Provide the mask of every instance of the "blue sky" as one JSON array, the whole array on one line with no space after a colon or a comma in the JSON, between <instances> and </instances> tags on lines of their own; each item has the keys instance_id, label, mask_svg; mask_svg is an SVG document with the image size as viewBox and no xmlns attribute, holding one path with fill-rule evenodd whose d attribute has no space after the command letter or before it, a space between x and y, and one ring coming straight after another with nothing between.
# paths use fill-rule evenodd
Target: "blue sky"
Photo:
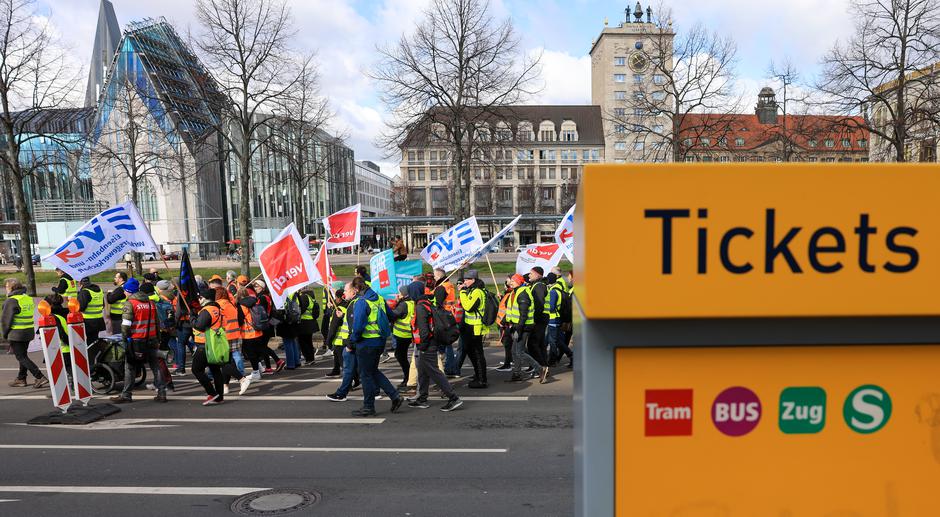
<instances>
[{"instance_id":1,"label":"blue sky","mask_svg":"<svg viewBox=\"0 0 940 517\"><path fill-rule=\"evenodd\" d=\"M289 0L298 32L297 47L318 50L323 91L329 97L337 115L334 130L346 134L357 158L378 161L386 174L397 174L397 163L372 144L384 121L384 110L371 83L363 74L375 60L374 46L394 41L420 19L428 0ZM757 2L753 0L722 0L718 2L676 0L664 3L674 12L677 32L700 21L713 31L732 36L738 44L737 88L747 99L746 109L765 83L770 60L789 58L808 79L818 72L818 61L837 39L849 35L852 25L847 9L848 0L791 0L784 2ZM602 28L605 16L613 25L621 20L628 2L603 0L490 0L496 17L511 17L522 38L522 47L529 52L542 51L544 90L534 102L548 104L586 104L590 102L590 44ZM87 67L100 0L39 0L49 12L63 42L70 46L77 62ZM147 17L165 16L183 34L194 25L193 0L112 0L120 25Z\"/></svg>"}]
</instances>

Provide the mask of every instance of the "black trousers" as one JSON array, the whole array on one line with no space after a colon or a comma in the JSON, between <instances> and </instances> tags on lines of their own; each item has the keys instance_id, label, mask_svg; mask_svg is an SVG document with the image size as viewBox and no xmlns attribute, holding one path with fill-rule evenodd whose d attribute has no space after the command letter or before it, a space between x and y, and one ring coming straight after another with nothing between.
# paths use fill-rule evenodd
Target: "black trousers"
<instances>
[{"instance_id":1,"label":"black trousers","mask_svg":"<svg viewBox=\"0 0 940 517\"><path fill-rule=\"evenodd\" d=\"M257 338L242 340L242 349L246 359L254 371L260 371L260 363L262 350L261 349L264 343L264 337L259 337Z\"/></svg>"},{"instance_id":2,"label":"black trousers","mask_svg":"<svg viewBox=\"0 0 940 517\"><path fill-rule=\"evenodd\" d=\"M440 387L443 394L452 400L457 397L443 372L438 367L438 354L436 349L428 351L419 351L418 363L416 368L418 377L418 399L422 401L427 401L430 382L433 382Z\"/></svg>"},{"instance_id":3,"label":"black trousers","mask_svg":"<svg viewBox=\"0 0 940 517\"><path fill-rule=\"evenodd\" d=\"M343 365L343 351L344 347L341 345L337 345L332 347L333 359L333 368L331 372L334 375L342 373Z\"/></svg>"},{"instance_id":4,"label":"black trousers","mask_svg":"<svg viewBox=\"0 0 940 517\"><path fill-rule=\"evenodd\" d=\"M196 351L193 357L192 364L192 372L204 389L208 395L213 396L218 395L218 401L222 401L224 396L225 377L229 376L238 378L242 377L235 364L230 357L229 362L222 365L213 365L208 363L205 351L205 347L201 346ZM207 368L212 374L211 382L206 373Z\"/></svg>"},{"instance_id":5,"label":"black trousers","mask_svg":"<svg viewBox=\"0 0 940 517\"><path fill-rule=\"evenodd\" d=\"M396 345L394 354L403 372L403 384L407 384L409 379L410 363L408 351L412 342L412 338L404 338L395 336Z\"/></svg>"},{"instance_id":6,"label":"black trousers","mask_svg":"<svg viewBox=\"0 0 940 517\"><path fill-rule=\"evenodd\" d=\"M311 362L315 360L315 350L313 346L313 334L298 334L297 339L300 350L306 362Z\"/></svg>"},{"instance_id":7,"label":"black trousers","mask_svg":"<svg viewBox=\"0 0 940 517\"><path fill-rule=\"evenodd\" d=\"M544 367L548 365L547 353L545 349L545 338L547 327L547 321L542 322L536 321L530 334L527 343L527 349L529 354L538 362L540 366Z\"/></svg>"},{"instance_id":8,"label":"black trousers","mask_svg":"<svg viewBox=\"0 0 940 517\"><path fill-rule=\"evenodd\" d=\"M501 344L503 345L505 354L504 363L507 366L511 364L512 360L512 350L514 339L509 329L505 328L501 328L500 331L501 332L500 337Z\"/></svg>"},{"instance_id":9,"label":"black trousers","mask_svg":"<svg viewBox=\"0 0 940 517\"><path fill-rule=\"evenodd\" d=\"M9 341L11 347L14 355L19 364L19 369L17 379L24 380L27 378L27 372L31 373L36 379L44 377L39 368L28 356L27 351L30 342L20 341Z\"/></svg>"},{"instance_id":10,"label":"black trousers","mask_svg":"<svg viewBox=\"0 0 940 517\"><path fill-rule=\"evenodd\" d=\"M271 368L272 362L277 363L279 360L277 353L269 348L268 344L272 336L267 333L261 338L262 343L259 348L260 358L265 364L265 368Z\"/></svg>"},{"instance_id":11,"label":"black trousers","mask_svg":"<svg viewBox=\"0 0 940 517\"><path fill-rule=\"evenodd\" d=\"M473 379L486 383L487 379L486 364L483 346L483 335L473 335L472 328L467 330L462 338L463 348L462 352L469 358L474 371Z\"/></svg>"}]
</instances>

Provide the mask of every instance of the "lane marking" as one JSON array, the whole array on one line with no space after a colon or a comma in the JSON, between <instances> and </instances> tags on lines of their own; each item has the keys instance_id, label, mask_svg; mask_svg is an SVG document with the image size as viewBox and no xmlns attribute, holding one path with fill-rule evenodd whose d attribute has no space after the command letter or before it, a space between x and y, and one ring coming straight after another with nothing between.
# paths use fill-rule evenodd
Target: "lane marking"
<instances>
[{"instance_id":1,"label":"lane marking","mask_svg":"<svg viewBox=\"0 0 940 517\"><path fill-rule=\"evenodd\" d=\"M0 492L43 493L109 494L156 495L228 496L239 496L257 491L270 490L266 488L242 487L147 487L122 486L0 486Z\"/></svg>"},{"instance_id":2,"label":"lane marking","mask_svg":"<svg viewBox=\"0 0 940 517\"><path fill-rule=\"evenodd\" d=\"M308 395L248 395L243 396L231 395L226 400L243 402L248 401L327 401L326 396ZM480 396L478 397L460 397L463 401L486 402L527 402L530 396ZM49 396L41 395L0 395L0 401L5 400L48 400ZM205 395L191 396L174 396L171 392L168 396L168 400L199 401L205 400ZM148 403L152 394L147 394L136 401L138 402ZM348 400L362 401L362 396L348 396ZM107 396L96 396L95 399L102 400L108 400ZM377 399L377 401L388 400L387 398ZM434 397L428 400L436 400ZM440 399L442 403L446 399Z\"/></svg>"},{"instance_id":3,"label":"lane marking","mask_svg":"<svg viewBox=\"0 0 940 517\"><path fill-rule=\"evenodd\" d=\"M501 448L486 449L432 448L408 448L378 447L357 448L351 447L250 447L228 446L174 445L89 445L64 444L0 444L0 449L15 450L116 450L218 452L226 451L255 452L328 453L332 452L349 453L453 453L476 454L494 454L507 453L509 449Z\"/></svg>"},{"instance_id":4,"label":"lane marking","mask_svg":"<svg viewBox=\"0 0 940 517\"><path fill-rule=\"evenodd\" d=\"M23 426L39 428L67 429L72 430L121 430L151 428L162 428L179 427L175 424L195 423L200 424L225 424L230 423L253 424L330 424L377 425L385 422L385 418L297 418L293 419L239 418L146 418L132 419L120 419L102 420L83 425L49 424L40 424L32 425L24 423L8 423L7 425Z\"/></svg>"}]
</instances>

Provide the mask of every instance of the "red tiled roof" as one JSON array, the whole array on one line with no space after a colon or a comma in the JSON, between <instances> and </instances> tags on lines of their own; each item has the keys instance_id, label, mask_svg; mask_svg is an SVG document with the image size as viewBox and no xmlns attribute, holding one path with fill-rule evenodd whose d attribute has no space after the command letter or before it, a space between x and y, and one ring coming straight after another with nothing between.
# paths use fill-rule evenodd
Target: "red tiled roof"
<instances>
[{"instance_id":1,"label":"red tiled roof","mask_svg":"<svg viewBox=\"0 0 940 517\"><path fill-rule=\"evenodd\" d=\"M864 123L863 117L847 117L823 115L798 115L778 116L776 124L761 124L756 114L688 114L681 118L679 131L680 141L692 138L694 149L702 149L700 139L708 137L711 141L710 147L747 151L756 149L781 138L785 133L793 143L804 149L829 152L842 151L867 151L867 147L859 147L859 140L869 140L869 131L863 127ZM828 139L835 140L835 147L827 148L823 142ZM844 139L850 139L851 147L843 147L840 142ZM727 147L718 145L721 138L727 139ZM737 138L741 138L745 141L743 146L735 145ZM815 148L809 145L809 140L816 140L817 144Z\"/></svg>"}]
</instances>

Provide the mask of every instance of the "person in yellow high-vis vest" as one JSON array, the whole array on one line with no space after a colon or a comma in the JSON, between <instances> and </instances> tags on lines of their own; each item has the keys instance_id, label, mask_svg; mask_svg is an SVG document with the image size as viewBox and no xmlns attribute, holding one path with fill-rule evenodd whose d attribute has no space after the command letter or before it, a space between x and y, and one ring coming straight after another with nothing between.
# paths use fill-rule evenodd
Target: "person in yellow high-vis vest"
<instances>
[{"instance_id":1,"label":"person in yellow high-vis vest","mask_svg":"<svg viewBox=\"0 0 940 517\"><path fill-rule=\"evenodd\" d=\"M459 302L464 314L462 323L460 325L462 345L456 368L460 371L464 357L469 357L474 371L474 377L468 384L468 388L475 389L483 389L488 387L485 355L483 347L483 340L488 331L488 327L483 324L482 318L485 307L485 284L479 279L477 270L469 269L464 274L459 293Z\"/></svg>"},{"instance_id":2,"label":"person in yellow high-vis vest","mask_svg":"<svg viewBox=\"0 0 940 517\"><path fill-rule=\"evenodd\" d=\"M75 298L78 294L78 282L74 280L71 276L60 269L56 268L55 272L59 279L57 285L52 288L52 292L60 295L66 298Z\"/></svg>"},{"instance_id":3,"label":"person in yellow high-vis vest","mask_svg":"<svg viewBox=\"0 0 940 517\"><path fill-rule=\"evenodd\" d=\"M515 338L513 345L513 353L512 376L507 382L517 382L537 377L542 378L547 377L547 367L543 368L534 357L527 352L526 344L535 326L535 320L533 308L533 299L531 287L525 284L525 280L521 275L517 274L511 278L510 284L513 289L513 293L508 302L505 321L509 325L510 331ZM527 377L522 374L524 363L532 368L531 374Z\"/></svg>"},{"instance_id":4,"label":"person in yellow high-vis vest","mask_svg":"<svg viewBox=\"0 0 940 517\"><path fill-rule=\"evenodd\" d=\"M46 386L48 382L36 364L28 357L27 350L30 342L34 336L34 318L35 304L33 298L26 294L26 289L19 279L7 278L4 283L7 297L0 310L0 333L3 339L7 341L19 365L17 377L8 384L12 387L27 387L27 373L32 374L35 380L33 386L38 389Z\"/></svg>"},{"instance_id":5,"label":"person in yellow high-vis vest","mask_svg":"<svg viewBox=\"0 0 940 517\"><path fill-rule=\"evenodd\" d=\"M401 286L394 305L390 312L392 327L392 333L395 339L395 357L403 371L403 380L396 388L403 389L408 386L410 367L408 351L412 343L412 331L411 322L414 315L414 301L408 297L407 286Z\"/></svg>"},{"instance_id":6,"label":"person in yellow high-vis vest","mask_svg":"<svg viewBox=\"0 0 940 517\"><path fill-rule=\"evenodd\" d=\"M89 278L81 278L79 290L77 297L79 302L79 309L83 316L86 332L88 344L92 344L98 337L100 332L106 329L104 318L104 309L105 295L99 286L91 282Z\"/></svg>"}]
</instances>

